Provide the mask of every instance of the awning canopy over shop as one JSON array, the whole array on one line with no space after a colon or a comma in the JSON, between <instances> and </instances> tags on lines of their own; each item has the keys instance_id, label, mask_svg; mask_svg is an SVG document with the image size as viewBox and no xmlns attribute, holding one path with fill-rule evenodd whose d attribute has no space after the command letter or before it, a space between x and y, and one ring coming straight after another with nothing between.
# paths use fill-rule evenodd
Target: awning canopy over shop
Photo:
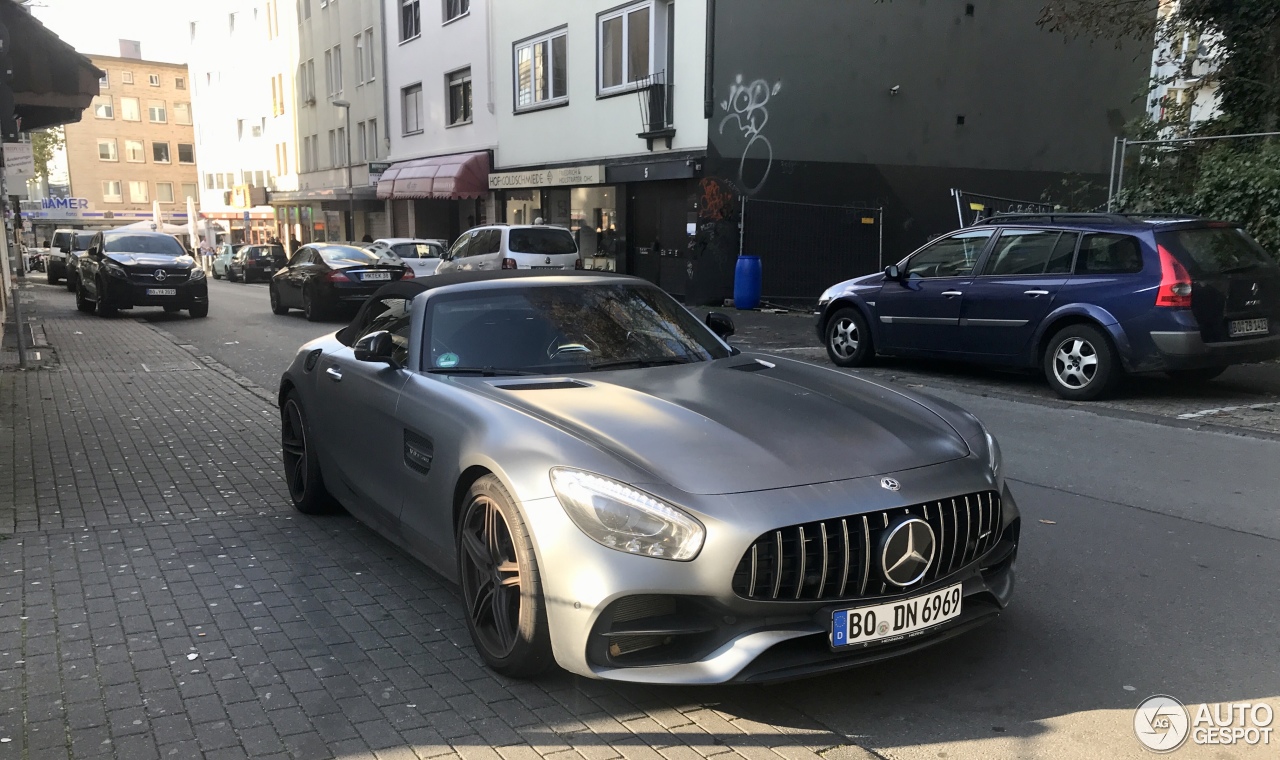
<instances>
[{"instance_id":1,"label":"awning canopy over shop","mask_svg":"<svg viewBox=\"0 0 1280 760\"><path fill-rule=\"evenodd\" d=\"M13 73L10 84L13 94L13 105L24 131L49 127L79 121L83 112L99 93L99 79L104 74L87 59L45 27L28 11L10 0L0 0L0 24L8 31L3 40L10 45L9 55Z\"/></svg>"},{"instance_id":2,"label":"awning canopy over shop","mask_svg":"<svg viewBox=\"0 0 1280 760\"><path fill-rule=\"evenodd\" d=\"M447 199L472 199L484 197L488 193L489 157L488 152L477 152L419 159L392 164L380 177L377 187L378 199L417 199L424 198Z\"/></svg>"}]
</instances>

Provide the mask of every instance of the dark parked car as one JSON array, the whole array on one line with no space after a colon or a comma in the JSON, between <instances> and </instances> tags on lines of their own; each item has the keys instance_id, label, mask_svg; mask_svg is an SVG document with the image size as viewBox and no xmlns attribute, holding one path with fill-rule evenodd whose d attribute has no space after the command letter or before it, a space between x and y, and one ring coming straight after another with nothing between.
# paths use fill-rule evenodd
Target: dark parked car
<instances>
[{"instance_id":1,"label":"dark parked car","mask_svg":"<svg viewBox=\"0 0 1280 760\"><path fill-rule=\"evenodd\" d=\"M166 312L189 311L192 317L205 317L208 313L207 281L204 272L177 239L168 234L146 231L120 230L98 232L85 255L83 272L76 293L77 308L84 312L96 312L100 316L110 316L120 309L131 309L137 306L162 306Z\"/></svg>"},{"instance_id":2,"label":"dark parked car","mask_svg":"<svg viewBox=\"0 0 1280 760\"><path fill-rule=\"evenodd\" d=\"M853 279L830 288L820 297L817 330L833 362L842 366L861 366L880 354L952 358L1013 367L1042 368L1052 388L1065 399L1088 400L1104 396L1125 373L1162 371L1185 381L1208 381L1231 365L1280 357L1280 263L1236 225L1189 217L1098 214L1000 215L934 241L881 273Z\"/></svg>"},{"instance_id":3,"label":"dark parked car","mask_svg":"<svg viewBox=\"0 0 1280 760\"><path fill-rule=\"evenodd\" d=\"M301 308L308 320L317 321L341 307L354 310L382 285L414 277L413 271L406 266L382 263L378 256L356 246L318 243L302 246L284 267L275 272L270 281L270 300L272 312L285 315L291 308Z\"/></svg>"},{"instance_id":4,"label":"dark parked car","mask_svg":"<svg viewBox=\"0 0 1280 760\"><path fill-rule=\"evenodd\" d=\"M78 276L78 261L88 247L96 232L66 229L56 230L45 269L48 283L53 285L65 278L68 290L75 290L75 280Z\"/></svg>"},{"instance_id":5,"label":"dark parked car","mask_svg":"<svg viewBox=\"0 0 1280 760\"><path fill-rule=\"evenodd\" d=\"M269 280L273 274L288 263L283 245L245 245L233 254L227 266L226 275L229 282L252 282L256 280Z\"/></svg>"}]
</instances>

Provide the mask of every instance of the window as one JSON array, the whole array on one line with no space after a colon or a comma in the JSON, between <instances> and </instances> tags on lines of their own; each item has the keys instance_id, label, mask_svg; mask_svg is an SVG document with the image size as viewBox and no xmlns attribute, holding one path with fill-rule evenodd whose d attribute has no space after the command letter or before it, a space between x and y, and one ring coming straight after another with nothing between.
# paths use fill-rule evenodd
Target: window
<instances>
[{"instance_id":1,"label":"window","mask_svg":"<svg viewBox=\"0 0 1280 760\"><path fill-rule=\"evenodd\" d=\"M402 89L402 105L403 131L405 135L414 134L422 132L422 87L420 83Z\"/></svg>"},{"instance_id":2,"label":"window","mask_svg":"<svg viewBox=\"0 0 1280 760\"><path fill-rule=\"evenodd\" d=\"M316 100L315 77L315 68L314 59L310 59L299 66L298 85L298 94L301 101L308 104L314 104Z\"/></svg>"},{"instance_id":3,"label":"window","mask_svg":"<svg viewBox=\"0 0 1280 760\"><path fill-rule=\"evenodd\" d=\"M236 17L237 13L230 13L228 17L229 25L229 32L234 33L235 29Z\"/></svg>"},{"instance_id":4,"label":"window","mask_svg":"<svg viewBox=\"0 0 1280 760\"><path fill-rule=\"evenodd\" d=\"M368 160L365 147L367 138L367 128L366 123L362 121L357 124L357 130L355 148L356 146L356 161L362 163Z\"/></svg>"},{"instance_id":5,"label":"window","mask_svg":"<svg viewBox=\"0 0 1280 760\"><path fill-rule=\"evenodd\" d=\"M1077 235L1060 233L1053 230L1006 230L1000 236L983 270L985 276L1037 276L1047 273L1069 273Z\"/></svg>"},{"instance_id":6,"label":"window","mask_svg":"<svg viewBox=\"0 0 1280 760\"><path fill-rule=\"evenodd\" d=\"M354 36L354 45L356 52L357 84L364 84L375 80L373 38L373 31L372 28Z\"/></svg>"},{"instance_id":7,"label":"window","mask_svg":"<svg viewBox=\"0 0 1280 760\"><path fill-rule=\"evenodd\" d=\"M607 15L600 15L598 23L598 71L600 92L622 89L646 77L651 73L652 50L651 45L651 19L653 12L652 4L646 3L627 8Z\"/></svg>"},{"instance_id":8,"label":"window","mask_svg":"<svg viewBox=\"0 0 1280 760\"><path fill-rule=\"evenodd\" d=\"M215 186L215 176L211 173L205 173L205 187L209 190L213 190Z\"/></svg>"},{"instance_id":9,"label":"window","mask_svg":"<svg viewBox=\"0 0 1280 760\"><path fill-rule=\"evenodd\" d=\"M225 175L221 173L214 174L216 185L216 189L221 190L227 189L225 179Z\"/></svg>"},{"instance_id":10,"label":"window","mask_svg":"<svg viewBox=\"0 0 1280 760\"><path fill-rule=\"evenodd\" d=\"M271 82L272 92L272 112L274 116L279 116L284 114L284 96L282 75L278 74L272 78Z\"/></svg>"},{"instance_id":11,"label":"window","mask_svg":"<svg viewBox=\"0 0 1280 760\"><path fill-rule=\"evenodd\" d=\"M517 44L514 53L517 110L567 100L566 32L559 32Z\"/></svg>"},{"instance_id":12,"label":"window","mask_svg":"<svg viewBox=\"0 0 1280 760\"><path fill-rule=\"evenodd\" d=\"M149 85L153 87L160 87L160 76L157 74L149 74L148 77Z\"/></svg>"},{"instance_id":13,"label":"window","mask_svg":"<svg viewBox=\"0 0 1280 760\"><path fill-rule=\"evenodd\" d=\"M403 42L417 37L421 34L420 15L420 0L402 0L400 19L400 41Z\"/></svg>"},{"instance_id":14,"label":"window","mask_svg":"<svg viewBox=\"0 0 1280 760\"><path fill-rule=\"evenodd\" d=\"M125 140L126 162L141 163L145 162L144 143L139 140Z\"/></svg>"},{"instance_id":15,"label":"window","mask_svg":"<svg viewBox=\"0 0 1280 760\"><path fill-rule=\"evenodd\" d=\"M935 242L913 256L908 263L904 273L909 277L929 278L966 276L971 274L978 259L993 233L989 230L963 233Z\"/></svg>"},{"instance_id":16,"label":"window","mask_svg":"<svg viewBox=\"0 0 1280 760\"><path fill-rule=\"evenodd\" d=\"M118 203L123 202L121 181L117 180L107 180L102 182L103 201L109 203Z\"/></svg>"},{"instance_id":17,"label":"window","mask_svg":"<svg viewBox=\"0 0 1280 760\"><path fill-rule=\"evenodd\" d=\"M1270 269L1277 263L1275 258L1242 229L1226 226L1215 226L1156 233L1157 243L1164 246L1196 276L1211 276L1229 272L1242 272L1254 269Z\"/></svg>"},{"instance_id":18,"label":"window","mask_svg":"<svg viewBox=\"0 0 1280 760\"><path fill-rule=\"evenodd\" d=\"M444 6L444 22L447 23L468 13L470 4L469 0L443 0Z\"/></svg>"},{"instance_id":19,"label":"window","mask_svg":"<svg viewBox=\"0 0 1280 760\"><path fill-rule=\"evenodd\" d=\"M1091 275L1136 273L1142 271L1142 260L1141 249L1137 239L1126 235L1106 234L1085 234L1076 261L1074 273L1078 275L1086 274Z\"/></svg>"},{"instance_id":20,"label":"window","mask_svg":"<svg viewBox=\"0 0 1280 760\"><path fill-rule=\"evenodd\" d=\"M336 130L328 130L328 137L329 149L330 167L336 167L340 165L338 151L337 135Z\"/></svg>"},{"instance_id":21,"label":"window","mask_svg":"<svg viewBox=\"0 0 1280 760\"><path fill-rule=\"evenodd\" d=\"M152 123L167 123L167 114L165 101L160 100L155 101L149 101L148 105L149 121Z\"/></svg>"},{"instance_id":22,"label":"window","mask_svg":"<svg viewBox=\"0 0 1280 760\"><path fill-rule=\"evenodd\" d=\"M191 125L192 121L191 108L189 103L183 102L176 102L173 106L174 123L181 125Z\"/></svg>"},{"instance_id":23,"label":"window","mask_svg":"<svg viewBox=\"0 0 1280 760\"><path fill-rule=\"evenodd\" d=\"M318 168L319 162L318 158L319 154L319 134L311 136L310 150L309 159L311 168L314 169Z\"/></svg>"},{"instance_id":24,"label":"window","mask_svg":"<svg viewBox=\"0 0 1280 760\"><path fill-rule=\"evenodd\" d=\"M190 199L198 199L198 187L196 183L182 183L181 188L183 200Z\"/></svg>"},{"instance_id":25,"label":"window","mask_svg":"<svg viewBox=\"0 0 1280 760\"><path fill-rule=\"evenodd\" d=\"M152 142L152 158L155 163L161 163L165 164L170 163L170 148L168 142Z\"/></svg>"},{"instance_id":26,"label":"window","mask_svg":"<svg viewBox=\"0 0 1280 760\"><path fill-rule=\"evenodd\" d=\"M448 126L460 125L470 123L472 119L472 92L471 71L469 67L452 73L447 76L448 105Z\"/></svg>"},{"instance_id":27,"label":"window","mask_svg":"<svg viewBox=\"0 0 1280 760\"><path fill-rule=\"evenodd\" d=\"M377 119L370 119L368 122L368 145L366 155L368 160L376 160L379 156L379 142L377 124Z\"/></svg>"},{"instance_id":28,"label":"window","mask_svg":"<svg viewBox=\"0 0 1280 760\"><path fill-rule=\"evenodd\" d=\"M157 182L157 200L162 203L175 203L173 184L172 182Z\"/></svg>"},{"instance_id":29,"label":"window","mask_svg":"<svg viewBox=\"0 0 1280 760\"><path fill-rule=\"evenodd\" d=\"M98 96L93 99L93 108L95 117L101 119L114 119L114 108L111 96Z\"/></svg>"},{"instance_id":30,"label":"window","mask_svg":"<svg viewBox=\"0 0 1280 760\"><path fill-rule=\"evenodd\" d=\"M362 84L366 81L363 33L354 36L354 48L356 52L356 81L358 85Z\"/></svg>"},{"instance_id":31,"label":"window","mask_svg":"<svg viewBox=\"0 0 1280 760\"><path fill-rule=\"evenodd\" d=\"M121 74L121 80L123 84L134 84L133 72L129 71L122 71Z\"/></svg>"},{"instance_id":32,"label":"window","mask_svg":"<svg viewBox=\"0 0 1280 760\"><path fill-rule=\"evenodd\" d=\"M148 183L144 181L129 181L129 190L130 202L137 203L144 203L149 202L149 190Z\"/></svg>"},{"instance_id":33,"label":"window","mask_svg":"<svg viewBox=\"0 0 1280 760\"><path fill-rule=\"evenodd\" d=\"M120 98L121 118L126 121L140 121L140 106L138 98Z\"/></svg>"},{"instance_id":34,"label":"window","mask_svg":"<svg viewBox=\"0 0 1280 760\"><path fill-rule=\"evenodd\" d=\"M297 0L297 11L300 24L303 20L311 19L311 0Z\"/></svg>"},{"instance_id":35,"label":"window","mask_svg":"<svg viewBox=\"0 0 1280 760\"><path fill-rule=\"evenodd\" d=\"M103 75L100 79L100 89L104 89L109 87L109 74L105 69Z\"/></svg>"},{"instance_id":36,"label":"window","mask_svg":"<svg viewBox=\"0 0 1280 760\"><path fill-rule=\"evenodd\" d=\"M182 90L186 90L186 81L185 77L175 77L175 89Z\"/></svg>"},{"instance_id":37,"label":"window","mask_svg":"<svg viewBox=\"0 0 1280 760\"><path fill-rule=\"evenodd\" d=\"M338 160L335 166L346 166L348 162L347 151L347 144L345 127L338 127L336 131L337 156Z\"/></svg>"},{"instance_id":38,"label":"window","mask_svg":"<svg viewBox=\"0 0 1280 760\"><path fill-rule=\"evenodd\" d=\"M364 68L366 77L365 82L373 82L376 78L374 36L374 32L373 28L365 29L364 36L363 54L364 58Z\"/></svg>"},{"instance_id":39,"label":"window","mask_svg":"<svg viewBox=\"0 0 1280 760\"><path fill-rule=\"evenodd\" d=\"M336 46L325 53L328 93L331 98L342 94L343 89L342 56L340 46Z\"/></svg>"},{"instance_id":40,"label":"window","mask_svg":"<svg viewBox=\"0 0 1280 760\"><path fill-rule=\"evenodd\" d=\"M115 138L109 139L99 138L97 142L99 157L100 161L118 161L117 146Z\"/></svg>"},{"instance_id":41,"label":"window","mask_svg":"<svg viewBox=\"0 0 1280 760\"><path fill-rule=\"evenodd\" d=\"M193 144L178 143L177 147L178 155L178 160L180 164L195 164L195 152Z\"/></svg>"}]
</instances>

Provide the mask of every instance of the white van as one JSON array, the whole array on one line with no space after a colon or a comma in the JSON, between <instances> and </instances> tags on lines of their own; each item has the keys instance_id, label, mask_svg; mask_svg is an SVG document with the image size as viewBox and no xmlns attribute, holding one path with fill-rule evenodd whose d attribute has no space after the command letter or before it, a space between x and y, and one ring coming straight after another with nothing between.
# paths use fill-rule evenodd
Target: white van
<instances>
[{"instance_id":1,"label":"white van","mask_svg":"<svg viewBox=\"0 0 1280 760\"><path fill-rule=\"evenodd\" d=\"M571 270L584 268L575 239L570 231L563 227L544 225L490 225L473 229L462 234L446 253L436 272L440 274L459 271L493 271L502 269Z\"/></svg>"}]
</instances>

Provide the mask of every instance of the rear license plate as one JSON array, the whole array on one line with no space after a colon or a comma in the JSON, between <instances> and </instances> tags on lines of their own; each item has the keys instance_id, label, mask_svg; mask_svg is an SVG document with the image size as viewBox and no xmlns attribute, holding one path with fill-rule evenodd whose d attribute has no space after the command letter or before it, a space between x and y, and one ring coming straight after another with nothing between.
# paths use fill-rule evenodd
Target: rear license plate
<instances>
[{"instance_id":1,"label":"rear license plate","mask_svg":"<svg viewBox=\"0 0 1280 760\"><path fill-rule=\"evenodd\" d=\"M1257 319L1235 320L1229 323L1229 337L1236 337L1249 335L1266 334L1269 332L1269 326L1268 319L1264 318Z\"/></svg>"},{"instance_id":2,"label":"rear license plate","mask_svg":"<svg viewBox=\"0 0 1280 760\"><path fill-rule=\"evenodd\" d=\"M361 277L362 281L385 281L391 279L391 274L387 272L366 272Z\"/></svg>"},{"instance_id":3,"label":"rear license plate","mask_svg":"<svg viewBox=\"0 0 1280 760\"><path fill-rule=\"evenodd\" d=\"M833 648L869 643L918 632L941 624L960 616L962 604L962 583L928 594L904 600L879 605L836 611L833 615L831 642Z\"/></svg>"},{"instance_id":4,"label":"rear license plate","mask_svg":"<svg viewBox=\"0 0 1280 760\"><path fill-rule=\"evenodd\" d=\"M177 294L177 290L172 288L150 288L145 292L149 296L174 296Z\"/></svg>"}]
</instances>

